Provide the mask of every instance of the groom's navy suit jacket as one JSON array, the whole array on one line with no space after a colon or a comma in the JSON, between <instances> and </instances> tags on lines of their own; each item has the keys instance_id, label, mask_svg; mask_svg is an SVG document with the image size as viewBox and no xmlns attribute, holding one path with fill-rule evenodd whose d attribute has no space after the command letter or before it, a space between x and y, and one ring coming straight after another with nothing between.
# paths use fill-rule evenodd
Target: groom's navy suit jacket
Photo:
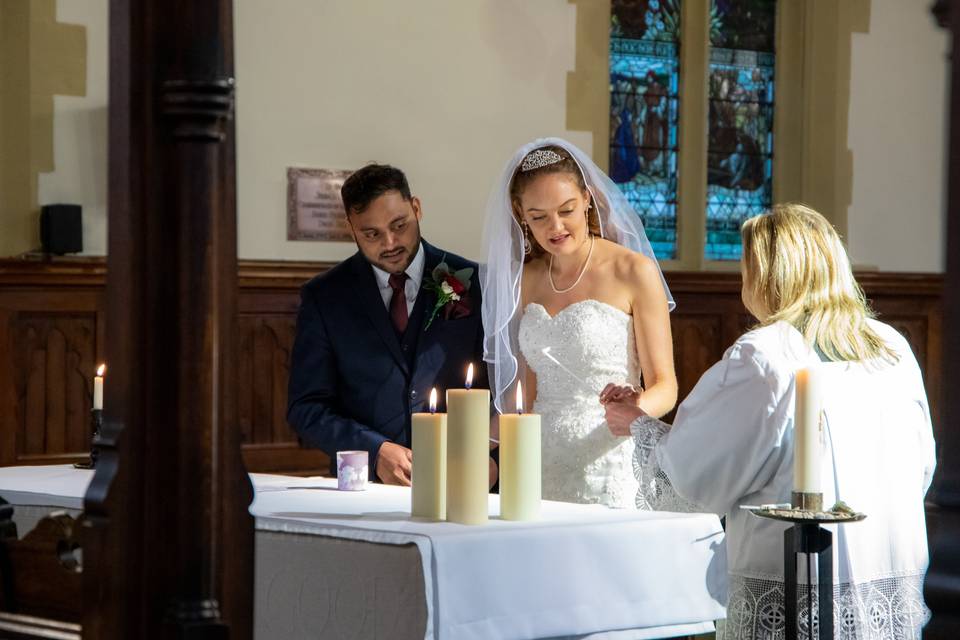
<instances>
[{"instance_id":1,"label":"groom's navy suit jacket","mask_svg":"<svg viewBox=\"0 0 960 640\"><path fill-rule=\"evenodd\" d=\"M427 329L423 329L436 302L436 293L421 286L404 335L397 336L368 261L359 253L309 281L302 289L296 338L291 356L287 419L306 446L322 449L331 457L331 472L335 474L335 452L346 450L368 450L370 477L375 480L376 456L383 441L411 447L411 413L427 411L431 387L438 388L439 412L444 410L446 388L463 388L467 367L472 361L477 375L474 386L486 388L486 370L482 358L481 294L476 264L450 253L445 254L423 241L425 253L424 280L431 278L434 267L444 260L453 272L468 267L474 268L471 286L465 297L472 307L469 316L445 320L442 310Z\"/></svg>"}]
</instances>

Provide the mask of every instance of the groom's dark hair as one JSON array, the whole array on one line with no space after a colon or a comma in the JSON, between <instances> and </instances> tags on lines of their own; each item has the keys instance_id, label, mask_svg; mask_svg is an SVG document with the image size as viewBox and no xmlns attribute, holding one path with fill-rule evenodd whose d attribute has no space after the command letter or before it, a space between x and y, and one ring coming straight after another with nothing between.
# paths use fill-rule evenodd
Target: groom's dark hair
<instances>
[{"instance_id":1,"label":"groom's dark hair","mask_svg":"<svg viewBox=\"0 0 960 640\"><path fill-rule=\"evenodd\" d=\"M346 214L362 213L369 206L372 201L390 191L399 191L404 200L411 201L411 194L406 176L401 170L389 165L372 163L365 166L351 174L345 181L341 188L341 196Z\"/></svg>"}]
</instances>

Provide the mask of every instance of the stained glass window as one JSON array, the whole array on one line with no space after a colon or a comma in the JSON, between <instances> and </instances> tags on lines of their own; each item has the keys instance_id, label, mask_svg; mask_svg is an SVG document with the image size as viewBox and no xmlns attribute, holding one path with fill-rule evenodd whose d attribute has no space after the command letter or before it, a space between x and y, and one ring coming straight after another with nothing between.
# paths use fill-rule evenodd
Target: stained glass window
<instances>
[{"instance_id":1,"label":"stained glass window","mask_svg":"<svg viewBox=\"0 0 960 640\"><path fill-rule=\"evenodd\" d=\"M658 258L674 259L677 253L677 133L679 66L680 0L613 0L610 48L610 89L611 95L609 172L643 220L647 234Z\"/></svg>"},{"instance_id":2,"label":"stained glass window","mask_svg":"<svg viewBox=\"0 0 960 640\"><path fill-rule=\"evenodd\" d=\"M742 250L739 230L743 221L764 211L772 204L773 130L774 96L774 45L776 0L712 0L710 34L708 170L706 217L705 260L739 260Z\"/></svg>"}]
</instances>

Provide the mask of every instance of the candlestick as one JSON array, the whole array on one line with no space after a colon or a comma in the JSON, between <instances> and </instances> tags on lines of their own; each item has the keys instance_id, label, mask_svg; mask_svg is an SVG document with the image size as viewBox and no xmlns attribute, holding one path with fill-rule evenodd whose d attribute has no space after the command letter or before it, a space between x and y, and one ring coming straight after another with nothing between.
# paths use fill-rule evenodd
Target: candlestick
<instances>
[{"instance_id":1,"label":"candlestick","mask_svg":"<svg viewBox=\"0 0 960 640\"><path fill-rule=\"evenodd\" d=\"M447 414L436 413L437 399L437 389L432 389L430 394L429 413L414 413L412 417L412 446L413 458L411 499L412 503L411 512L413 516L441 520L446 519L447 447Z\"/></svg>"},{"instance_id":2,"label":"candlestick","mask_svg":"<svg viewBox=\"0 0 960 640\"><path fill-rule=\"evenodd\" d=\"M821 416L825 383L824 370L817 368L798 369L795 378L794 462L794 501L796 507L818 510L822 507L821 476L822 432ZM820 496L821 505L817 505L817 496Z\"/></svg>"},{"instance_id":3,"label":"candlestick","mask_svg":"<svg viewBox=\"0 0 960 640\"><path fill-rule=\"evenodd\" d=\"M489 390L471 390L473 369L472 363L468 369L465 389L447 389L448 428L447 433L447 502L446 515L448 521L464 524L482 524L488 521L489 465L489 409L490 403Z\"/></svg>"},{"instance_id":4,"label":"candlestick","mask_svg":"<svg viewBox=\"0 0 960 640\"><path fill-rule=\"evenodd\" d=\"M523 414L522 386L518 381L516 395L517 414L504 414L500 416L500 478L501 518L509 520L534 520L539 518L541 495L541 420L538 414Z\"/></svg>"},{"instance_id":5,"label":"candlestick","mask_svg":"<svg viewBox=\"0 0 960 640\"><path fill-rule=\"evenodd\" d=\"M106 364L100 364L94 377L93 398L93 403L92 408L95 410L101 410L103 407L103 395L104 375L106 368Z\"/></svg>"}]
</instances>

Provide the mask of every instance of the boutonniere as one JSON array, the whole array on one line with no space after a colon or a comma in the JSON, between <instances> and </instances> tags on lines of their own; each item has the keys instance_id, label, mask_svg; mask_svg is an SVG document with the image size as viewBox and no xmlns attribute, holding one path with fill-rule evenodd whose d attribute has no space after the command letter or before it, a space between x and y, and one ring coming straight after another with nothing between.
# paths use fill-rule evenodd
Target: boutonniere
<instances>
[{"instance_id":1,"label":"boutonniere","mask_svg":"<svg viewBox=\"0 0 960 640\"><path fill-rule=\"evenodd\" d=\"M441 261L433 270L430 277L424 284L425 288L436 293L437 300L424 328L428 328L441 310L445 319L468 317L472 309L468 294L471 284L471 279L474 272L474 268L466 268L453 272L445 261Z\"/></svg>"}]
</instances>

